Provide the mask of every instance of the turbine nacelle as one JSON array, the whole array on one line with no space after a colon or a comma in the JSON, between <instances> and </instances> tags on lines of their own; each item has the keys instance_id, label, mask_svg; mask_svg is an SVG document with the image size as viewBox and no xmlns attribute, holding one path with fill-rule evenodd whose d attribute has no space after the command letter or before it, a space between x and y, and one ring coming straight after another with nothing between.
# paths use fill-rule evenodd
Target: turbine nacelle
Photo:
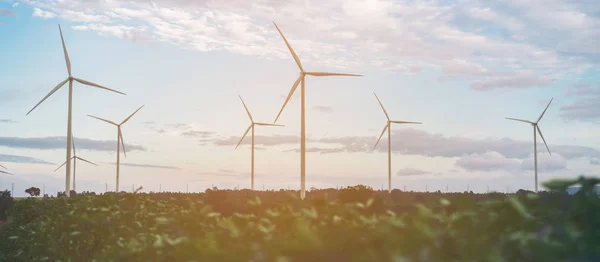
<instances>
[{"instance_id":1,"label":"turbine nacelle","mask_svg":"<svg viewBox=\"0 0 600 262\"><path fill-rule=\"evenodd\" d=\"M385 133L388 129L392 123L401 124L422 124L422 122L401 121L390 120L389 116L387 111L375 93L374 94L374 95L376 98L386 117L387 121L387 122L382 131L380 136L377 141L374 147L374 149L376 148L380 140Z\"/></svg>"},{"instance_id":2,"label":"turbine nacelle","mask_svg":"<svg viewBox=\"0 0 600 262\"><path fill-rule=\"evenodd\" d=\"M535 122L527 120L522 119L512 118L505 117L505 119L516 121L520 122L527 123L534 127L534 134L537 130L538 135L539 134L543 141L546 147L549 154L551 155L551 151L550 151L548 146L542 133L538 123L542 119L553 100L553 98L552 98L545 108L541 114Z\"/></svg>"}]
</instances>

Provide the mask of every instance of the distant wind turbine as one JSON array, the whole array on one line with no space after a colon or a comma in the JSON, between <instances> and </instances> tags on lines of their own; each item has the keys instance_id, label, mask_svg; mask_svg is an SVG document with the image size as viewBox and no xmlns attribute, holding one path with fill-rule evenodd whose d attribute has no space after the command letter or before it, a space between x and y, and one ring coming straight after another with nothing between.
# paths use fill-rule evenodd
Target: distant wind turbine
<instances>
[{"instance_id":1,"label":"distant wind turbine","mask_svg":"<svg viewBox=\"0 0 600 262\"><path fill-rule=\"evenodd\" d=\"M126 158L126 152L122 133L121 126L124 124L143 107L145 106L143 105L139 108L123 121L119 124L116 123L105 119L100 118L95 116L89 115L88 116L105 122L116 126L118 130L117 141L117 152L116 173L116 191L114 192L119 192L119 181L120 159L120 149L122 145L124 155Z\"/></svg>"},{"instance_id":2,"label":"distant wind turbine","mask_svg":"<svg viewBox=\"0 0 600 262\"><path fill-rule=\"evenodd\" d=\"M305 118L305 76L308 75L320 77L321 76L363 76L356 74L334 73L320 72L306 72L303 68L300 60L291 46L277 25L273 22L279 33L283 39L294 59L300 70L299 76L293 85L281 109L274 122L275 124L279 117L300 83L301 83L301 190L300 188L301 199L305 199L305 193L306 159L305 154L306 156Z\"/></svg>"},{"instance_id":3,"label":"distant wind turbine","mask_svg":"<svg viewBox=\"0 0 600 262\"><path fill-rule=\"evenodd\" d=\"M392 185L391 152L391 125L392 123L401 124L423 124L420 122L394 121L390 120L388 113L375 93L374 94L385 115L387 119L387 122L383 129L383 130L374 147L374 149L376 148L380 140L386 131L387 131L388 135L388 192L391 193L392 189Z\"/></svg>"},{"instance_id":4,"label":"distant wind turbine","mask_svg":"<svg viewBox=\"0 0 600 262\"><path fill-rule=\"evenodd\" d=\"M66 171L65 190L66 196L69 196L70 188L70 176L71 164L69 160L71 159L71 151L70 151L72 140L72 107L73 81L76 81L82 84L114 92L121 94L126 95L126 94L91 82L89 81L78 78L72 76L71 69L71 64L67 50L65 44L60 25L58 25L60 34L67 68L68 72L68 78L61 82L53 89L37 104L25 115L28 115L37 107L44 101L58 90L68 82L69 82L68 114L67 138L66 149Z\"/></svg>"},{"instance_id":5,"label":"distant wind turbine","mask_svg":"<svg viewBox=\"0 0 600 262\"><path fill-rule=\"evenodd\" d=\"M537 158L537 140L536 129L543 141L547 149L549 154L552 155L539 127L538 123L542 118L553 100L553 97L539 117L536 122L534 122L526 120L513 118L507 118L505 119L512 120L527 123L532 125L533 129L534 151L534 163L535 185L535 192L538 192L538 179Z\"/></svg>"},{"instance_id":6,"label":"distant wind turbine","mask_svg":"<svg viewBox=\"0 0 600 262\"><path fill-rule=\"evenodd\" d=\"M73 159L73 180L72 182L73 186L72 190L76 191L76 164L77 160L80 160L96 166L98 166L98 165L92 162L77 156L76 154L76 150L74 141L72 141L73 157L70 159ZM54 170L55 173L58 169L59 169L66 164L66 160L65 163L64 163Z\"/></svg>"},{"instance_id":7,"label":"distant wind turbine","mask_svg":"<svg viewBox=\"0 0 600 262\"><path fill-rule=\"evenodd\" d=\"M14 174L1 170L0 169L0 173L11 175L15 175ZM1 165L0 166L1 167L7 170L7 168L5 166Z\"/></svg>"},{"instance_id":8,"label":"distant wind turbine","mask_svg":"<svg viewBox=\"0 0 600 262\"><path fill-rule=\"evenodd\" d=\"M236 150L237 149L249 131L251 129L252 129L251 138L251 190L254 190L254 140L254 132L255 134L254 129L255 125L264 126L282 126L284 125L272 124L268 123L254 122L253 118L249 110L243 100L241 96L239 96L242 103L251 121L250 125L245 132L236 146Z\"/></svg>"}]
</instances>

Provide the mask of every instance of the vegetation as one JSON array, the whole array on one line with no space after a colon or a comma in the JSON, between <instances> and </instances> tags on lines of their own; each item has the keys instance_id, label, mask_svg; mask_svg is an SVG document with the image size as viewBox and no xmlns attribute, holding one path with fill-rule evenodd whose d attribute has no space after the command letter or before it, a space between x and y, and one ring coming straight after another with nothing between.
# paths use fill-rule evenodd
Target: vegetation
<instances>
[{"instance_id":1,"label":"vegetation","mask_svg":"<svg viewBox=\"0 0 600 262\"><path fill-rule=\"evenodd\" d=\"M221 190L210 190L197 194L164 193L152 194L111 193L102 195L82 194L68 199L63 197L38 199L31 198L16 202L9 210L9 223L0 227L0 261L512 261L600 261L600 201L590 190L599 180L581 178L577 180L553 181L545 185L554 191L535 194L524 192L515 195L458 193L414 193L395 190L391 194L360 186L338 190L332 189L311 191L304 201L297 198L297 192L284 190L264 192ZM572 196L565 193L566 187L579 182L584 186L580 192Z\"/></svg>"},{"instance_id":2,"label":"vegetation","mask_svg":"<svg viewBox=\"0 0 600 262\"><path fill-rule=\"evenodd\" d=\"M31 196L39 196L41 191L39 188L35 187L31 187L25 190L25 192L29 194Z\"/></svg>"}]
</instances>

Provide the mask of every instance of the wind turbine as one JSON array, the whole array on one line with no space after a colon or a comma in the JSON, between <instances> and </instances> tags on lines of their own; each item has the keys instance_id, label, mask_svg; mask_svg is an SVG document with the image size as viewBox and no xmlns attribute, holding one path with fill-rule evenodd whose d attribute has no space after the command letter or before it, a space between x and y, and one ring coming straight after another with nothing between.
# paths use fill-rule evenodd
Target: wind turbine
<instances>
[{"instance_id":1,"label":"wind turbine","mask_svg":"<svg viewBox=\"0 0 600 262\"><path fill-rule=\"evenodd\" d=\"M0 173L11 175L12 175L14 174L4 171L0 170ZM1 165L0 166L1 167L5 169L7 169L5 166Z\"/></svg>"},{"instance_id":2,"label":"wind turbine","mask_svg":"<svg viewBox=\"0 0 600 262\"><path fill-rule=\"evenodd\" d=\"M533 128L534 146L534 163L535 185L535 191L537 194L538 190L538 179L537 158L537 140L536 129L543 141L547 149L549 154L552 155L539 127L538 123L542 118L553 100L553 97L539 117L536 122L534 122L526 120L513 118L505 118L507 119L531 124Z\"/></svg>"},{"instance_id":3,"label":"wind turbine","mask_svg":"<svg viewBox=\"0 0 600 262\"><path fill-rule=\"evenodd\" d=\"M25 115L28 115L37 107L44 101L58 90L68 82L69 84L68 112L67 136L66 151L66 171L65 190L66 196L69 196L70 188L70 176L71 164L69 160L71 159L71 151L70 151L72 140L72 107L73 81L76 81L82 84L114 92L125 95L127 94L111 89L107 88L103 86L72 76L71 68L71 64L67 50L65 44L60 25L58 25L60 34L67 68L68 72L68 78L61 82L54 88L37 104Z\"/></svg>"},{"instance_id":4,"label":"wind turbine","mask_svg":"<svg viewBox=\"0 0 600 262\"><path fill-rule=\"evenodd\" d=\"M73 187L73 191L76 191L76 164L77 160L80 160L96 166L98 166L98 165L92 162L77 156L76 154L76 150L74 141L72 141L73 157L70 159L73 159L73 183L72 181ZM55 172L67 163L65 162L53 171Z\"/></svg>"},{"instance_id":5,"label":"wind turbine","mask_svg":"<svg viewBox=\"0 0 600 262\"><path fill-rule=\"evenodd\" d=\"M272 124L268 123L254 122L253 118L249 110L243 100L241 96L239 96L240 99L251 121L250 125L245 132L238 143L235 149L237 149L249 131L252 129L251 138L251 190L254 190L254 132L255 134L254 129L255 125L264 126L282 126L284 125Z\"/></svg>"},{"instance_id":6,"label":"wind turbine","mask_svg":"<svg viewBox=\"0 0 600 262\"><path fill-rule=\"evenodd\" d=\"M121 145L123 148L123 152L125 157L126 157L126 153L121 127L124 124L143 107L145 106L143 105L139 108L123 121L119 124L116 123L105 119L100 118L95 116L89 115L88 116L105 122L116 126L118 130L117 139L117 152L116 173L116 190L115 192L119 193L119 179L120 157L120 151Z\"/></svg>"},{"instance_id":7,"label":"wind turbine","mask_svg":"<svg viewBox=\"0 0 600 262\"><path fill-rule=\"evenodd\" d=\"M387 119L387 122L383 130L374 147L374 149L376 148L380 140L386 131L387 131L388 135L388 190L390 194L392 190L392 184L391 157L391 125L392 123L401 124L423 124L420 122L396 121L390 120L388 113L375 93L374 94L385 115Z\"/></svg>"},{"instance_id":8,"label":"wind turbine","mask_svg":"<svg viewBox=\"0 0 600 262\"><path fill-rule=\"evenodd\" d=\"M283 39L285 43L293 57L300 70L299 76L293 85L281 109L274 122L275 124L279 117L300 83L301 83L301 188L300 192L301 196L301 200L305 198L305 194L306 157L305 117L305 76L308 75L320 77L323 76L363 76L356 74L334 73L320 72L310 72L304 71L300 60L287 40L277 25L273 22L279 33Z\"/></svg>"}]
</instances>

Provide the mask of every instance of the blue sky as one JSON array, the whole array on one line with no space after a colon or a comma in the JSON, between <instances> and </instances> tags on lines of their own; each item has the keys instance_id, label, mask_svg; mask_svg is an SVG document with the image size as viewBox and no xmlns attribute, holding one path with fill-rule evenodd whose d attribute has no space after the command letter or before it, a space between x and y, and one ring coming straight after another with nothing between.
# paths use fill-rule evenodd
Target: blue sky
<instances>
[{"instance_id":1,"label":"blue sky","mask_svg":"<svg viewBox=\"0 0 600 262\"><path fill-rule=\"evenodd\" d=\"M386 121L372 93L376 92L393 119L425 122L417 126L392 126L394 187L418 190L446 190L465 190L467 186L475 191L533 188L531 126L504 120L504 116L535 120L552 97L554 101L540 124L553 156L548 155L543 145L538 146L540 180L598 174L600 153L600 8L592 1L406 1L281 1L206 3L183 1L56 1L0 1L0 53L4 62L0 64L0 162L17 175L0 177L0 189L15 183L17 194L30 186L45 186L51 193L64 188L64 171L52 171L64 161L68 88L62 88L28 116L24 115L58 83L67 77L57 24L61 24L75 76L127 93L127 97L74 83L73 126L79 156L97 163L99 167L78 163L78 190L104 191L105 184L114 189L116 128L85 116L89 114L120 122L141 105L146 106L122 127L128 153L122 160L121 185L128 190L132 184L143 185L146 190L185 190L186 183L195 191L214 185L220 187L249 187L250 147L233 148L250 123L237 96L241 94L256 120L267 122L273 121L299 71L271 21L276 21L308 70L357 73L365 77L307 78L307 186L326 187L365 184L378 188L387 182L387 141L371 150ZM271 188L299 188L299 97L296 93L278 121L287 127L257 127L256 132L256 185Z\"/></svg>"}]
</instances>

